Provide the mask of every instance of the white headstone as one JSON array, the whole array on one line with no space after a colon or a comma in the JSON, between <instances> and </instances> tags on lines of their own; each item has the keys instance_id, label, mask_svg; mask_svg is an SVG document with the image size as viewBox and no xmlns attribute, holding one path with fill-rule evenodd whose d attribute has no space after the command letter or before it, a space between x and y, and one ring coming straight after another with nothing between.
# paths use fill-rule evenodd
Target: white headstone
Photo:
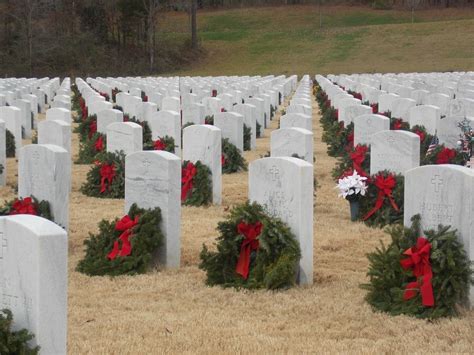
<instances>
[{"instance_id":1,"label":"white headstone","mask_svg":"<svg viewBox=\"0 0 474 355\"><path fill-rule=\"evenodd\" d=\"M118 152L123 151L125 155L133 153L139 151L143 150L143 137L142 133L143 129L141 125L131 122L118 122L107 125L107 152Z\"/></svg>"},{"instance_id":2,"label":"white headstone","mask_svg":"<svg viewBox=\"0 0 474 355\"><path fill-rule=\"evenodd\" d=\"M163 151L142 151L130 154L126 158L125 181L125 211L128 212L131 205L135 203L141 208L148 209L159 207L161 209L162 221L160 227L165 238L163 247L159 251L157 256L157 261L169 268L178 268L180 265L180 249L181 197L181 162L180 158L173 154Z\"/></svg>"},{"instance_id":3,"label":"white headstone","mask_svg":"<svg viewBox=\"0 0 474 355\"><path fill-rule=\"evenodd\" d=\"M222 132L222 139L229 139L229 142L233 144L243 153L243 116L235 112L224 112L222 113L217 113L214 118L214 125L219 128Z\"/></svg>"},{"instance_id":4,"label":"white headstone","mask_svg":"<svg viewBox=\"0 0 474 355\"><path fill-rule=\"evenodd\" d=\"M17 107L21 110L21 123L24 130L25 136L27 138L31 138L32 136L32 119L30 102L20 99L16 99L18 100L14 100L12 106Z\"/></svg>"},{"instance_id":5,"label":"white headstone","mask_svg":"<svg viewBox=\"0 0 474 355\"><path fill-rule=\"evenodd\" d=\"M183 110L183 125L186 125L187 123L200 124L204 124L205 122L205 107L203 104L197 103L192 103L182 108L184 109Z\"/></svg>"},{"instance_id":6,"label":"white headstone","mask_svg":"<svg viewBox=\"0 0 474 355\"><path fill-rule=\"evenodd\" d=\"M251 129L251 138L250 147L253 151L256 147L256 106L249 104L238 104L233 106L233 112L237 112L243 116L243 121L246 126Z\"/></svg>"},{"instance_id":7,"label":"white headstone","mask_svg":"<svg viewBox=\"0 0 474 355\"><path fill-rule=\"evenodd\" d=\"M471 262L474 261L474 176L474 170L456 165L428 165L409 170L406 174L405 179L404 202L404 224L410 227L412 215L420 214L423 229L436 229L439 224L457 229ZM471 284L470 299L471 307L474 307L474 288Z\"/></svg>"},{"instance_id":8,"label":"white headstone","mask_svg":"<svg viewBox=\"0 0 474 355\"><path fill-rule=\"evenodd\" d=\"M409 122L411 127L417 125L424 126L427 132L432 135L436 134L437 127L437 123L441 117L439 108L437 106L429 105L420 105L409 108Z\"/></svg>"},{"instance_id":9,"label":"white headstone","mask_svg":"<svg viewBox=\"0 0 474 355\"><path fill-rule=\"evenodd\" d=\"M46 120L38 122L38 144L50 144L59 146L71 153L71 125L63 121L55 120Z\"/></svg>"},{"instance_id":10,"label":"white headstone","mask_svg":"<svg viewBox=\"0 0 474 355\"><path fill-rule=\"evenodd\" d=\"M299 242L302 256L300 261L297 280L300 285L311 285L313 281L313 165L300 159L287 157L272 157L255 160L249 164L249 201L261 204L271 216L280 218L283 222L287 223Z\"/></svg>"},{"instance_id":11,"label":"white headstone","mask_svg":"<svg viewBox=\"0 0 474 355\"><path fill-rule=\"evenodd\" d=\"M275 130L271 133L271 157L291 157L296 154L297 156L302 158L309 163L313 164L313 133L303 128L294 127L292 128L283 128Z\"/></svg>"},{"instance_id":12,"label":"white headstone","mask_svg":"<svg viewBox=\"0 0 474 355\"><path fill-rule=\"evenodd\" d=\"M416 134L411 132L400 130L387 130L375 133L371 137L370 160L370 174L373 175L381 171L388 170L398 174L404 174L408 170L420 166L420 137Z\"/></svg>"},{"instance_id":13,"label":"white headstone","mask_svg":"<svg viewBox=\"0 0 474 355\"><path fill-rule=\"evenodd\" d=\"M280 128L289 128L296 127L303 128L307 130L312 131L312 117L301 113L288 113L285 115L281 116L280 121Z\"/></svg>"},{"instance_id":14,"label":"white headstone","mask_svg":"<svg viewBox=\"0 0 474 355\"><path fill-rule=\"evenodd\" d=\"M213 200L214 204L220 205L222 201L222 165L221 161L222 151L222 134L220 129L214 126L208 125L193 125L183 129L183 160L194 162L200 161L210 169L212 174Z\"/></svg>"},{"instance_id":15,"label":"white headstone","mask_svg":"<svg viewBox=\"0 0 474 355\"><path fill-rule=\"evenodd\" d=\"M46 111L46 120L58 120L70 124L72 123L71 113L72 112L68 110L63 108L51 108Z\"/></svg>"},{"instance_id":16,"label":"white headstone","mask_svg":"<svg viewBox=\"0 0 474 355\"><path fill-rule=\"evenodd\" d=\"M18 193L21 198L33 196L39 200L44 200L49 202L53 216L55 222L67 230L69 223L69 194L71 186L71 162L69 153L63 148L55 145L37 144L31 144L21 148L19 156L18 173Z\"/></svg>"},{"instance_id":17,"label":"white headstone","mask_svg":"<svg viewBox=\"0 0 474 355\"><path fill-rule=\"evenodd\" d=\"M19 108L11 106L0 107L0 117L5 123L5 128L11 132L15 136L15 140L16 155L18 158L19 150L22 146L22 136L21 115L21 111Z\"/></svg>"},{"instance_id":18,"label":"white headstone","mask_svg":"<svg viewBox=\"0 0 474 355\"><path fill-rule=\"evenodd\" d=\"M0 309L6 308L11 310L14 318L13 329L27 329L36 336L28 345L41 347L41 354L67 355L67 302L68 244L67 233L55 224L40 217L28 215L15 215L17 216L0 217L0 239L1 243L0 262Z\"/></svg>"},{"instance_id":19,"label":"white headstone","mask_svg":"<svg viewBox=\"0 0 474 355\"><path fill-rule=\"evenodd\" d=\"M149 122L150 128L152 132L152 139L155 140L168 136L174 138L175 150L176 155L181 156L181 123L180 114L175 111L159 111L153 114Z\"/></svg>"},{"instance_id":20,"label":"white headstone","mask_svg":"<svg viewBox=\"0 0 474 355\"><path fill-rule=\"evenodd\" d=\"M107 132L107 128L111 123L122 122L123 122L123 112L119 110L113 109L106 109L108 110L103 110L98 113L97 116L97 132L102 134L106 134Z\"/></svg>"},{"instance_id":21,"label":"white headstone","mask_svg":"<svg viewBox=\"0 0 474 355\"><path fill-rule=\"evenodd\" d=\"M162 101L162 109L160 110L167 111L174 111L179 113L181 111L180 98L178 97L164 97Z\"/></svg>"},{"instance_id":22,"label":"white headstone","mask_svg":"<svg viewBox=\"0 0 474 355\"><path fill-rule=\"evenodd\" d=\"M390 129L390 119L382 115L374 114L365 115L359 116L354 119L354 145L356 146L360 144L370 145L372 135L378 132L388 130Z\"/></svg>"}]
</instances>

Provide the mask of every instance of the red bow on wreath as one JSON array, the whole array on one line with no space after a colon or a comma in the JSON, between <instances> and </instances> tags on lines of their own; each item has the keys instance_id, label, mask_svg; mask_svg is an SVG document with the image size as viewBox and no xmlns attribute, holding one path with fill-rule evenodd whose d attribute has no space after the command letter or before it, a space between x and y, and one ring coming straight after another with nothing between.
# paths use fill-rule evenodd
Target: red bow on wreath
<instances>
[{"instance_id":1,"label":"red bow on wreath","mask_svg":"<svg viewBox=\"0 0 474 355\"><path fill-rule=\"evenodd\" d=\"M449 164L454 157L455 159L456 153L457 152L453 149L448 148L444 148L438 153L436 163L439 164Z\"/></svg>"},{"instance_id":2,"label":"red bow on wreath","mask_svg":"<svg viewBox=\"0 0 474 355\"><path fill-rule=\"evenodd\" d=\"M100 135L95 142L94 147L97 152L101 152L104 148L104 144L102 136Z\"/></svg>"},{"instance_id":3,"label":"red bow on wreath","mask_svg":"<svg viewBox=\"0 0 474 355\"><path fill-rule=\"evenodd\" d=\"M104 193L110 186L116 174L115 173L115 165L113 164L102 164L101 169L100 167L101 185L100 193Z\"/></svg>"},{"instance_id":4,"label":"red bow on wreath","mask_svg":"<svg viewBox=\"0 0 474 355\"><path fill-rule=\"evenodd\" d=\"M382 174L378 174L376 178L374 184L379 190L377 198L376 203L373 209L367 213L363 220L365 221L373 215L377 211L381 208L386 196L388 198L393 208L397 211L400 211L394 200L392 196L392 191L396 185L396 181L394 176L391 174L389 174L386 179Z\"/></svg>"},{"instance_id":5,"label":"red bow on wreath","mask_svg":"<svg viewBox=\"0 0 474 355\"><path fill-rule=\"evenodd\" d=\"M376 103L373 104L369 106L372 108L372 113L374 114L378 113L378 104Z\"/></svg>"},{"instance_id":6,"label":"red bow on wreath","mask_svg":"<svg viewBox=\"0 0 474 355\"><path fill-rule=\"evenodd\" d=\"M166 146L163 140L161 139L157 139L154 144L154 150L165 150Z\"/></svg>"},{"instance_id":7,"label":"red bow on wreath","mask_svg":"<svg viewBox=\"0 0 474 355\"><path fill-rule=\"evenodd\" d=\"M350 152L350 157L353 163L353 167L356 172L363 177L368 177L368 174L363 170L362 165L362 164L365 160L367 151L368 151L368 147L366 146L357 145L355 148L354 152Z\"/></svg>"},{"instance_id":8,"label":"red bow on wreath","mask_svg":"<svg viewBox=\"0 0 474 355\"><path fill-rule=\"evenodd\" d=\"M258 221L254 224L247 224L243 222L239 223L237 227L237 232L246 238L242 241L240 255L236 267L236 273L241 275L244 279L248 278L250 262L250 255L252 250L258 250L259 246L259 242L257 238L261 233L263 225Z\"/></svg>"},{"instance_id":9,"label":"red bow on wreath","mask_svg":"<svg viewBox=\"0 0 474 355\"><path fill-rule=\"evenodd\" d=\"M94 120L93 122L92 120L89 126L89 139L93 137L92 136L97 132L97 122Z\"/></svg>"},{"instance_id":10,"label":"red bow on wreath","mask_svg":"<svg viewBox=\"0 0 474 355\"><path fill-rule=\"evenodd\" d=\"M419 129L415 130L415 132L420 138L420 142L423 143L425 139L425 133L421 130L417 130Z\"/></svg>"},{"instance_id":11,"label":"red bow on wreath","mask_svg":"<svg viewBox=\"0 0 474 355\"><path fill-rule=\"evenodd\" d=\"M395 119L393 126L393 129L396 130L401 130L403 126L403 122L402 119Z\"/></svg>"},{"instance_id":12,"label":"red bow on wreath","mask_svg":"<svg viewBox=\"0 0 474 355\"><path fill-rule=\"evenodd\" d=\"M119 248L119 241L115 241L113 249L106 257L110 260L114 260L118 256L124 257L130 255L132 250L132 247L130 241L131 236L132 238L133 230L132 232L133 227L137 225L139 220L137 215L133 221L130 216L126 215L122 219L116 222L115 229L117 231L123 232L119 237L119 239L122 243L122 249Z\"/></svg>"},{"instance_id":13,"label":"red bow on wreath","mask_svg":"<svg viewBox=\"0 0 474 355\"><path fill-rule=\"evenodd\" d=\"M37 215L36 209L32 199L31 197L29 197L22 199L18 199L13 203L12 208L12 209L9 214L10 215L26 214L31 215Z\"/></svg>"},{"instance_id":14,"label":"red bow on wreath","mask_svg":"<svg viewBox=\"0 0 474 355\"><path fill-rule=\"evenodd\" d=\"M401 266L405 270L413 269L413 276L417 278L416 281L408 283L405 288L404 297L403 295L404 300L409 300L415 297L418 291L421 293L423 306L430 307L434 306L434 298L432 284L431 282L433 275L429 259L430 255L431 245L427 239L422 237L418 237L416 246L415 246L406 250L403 254L409 257L400 261Z\"/></svg>"},{"instance_id":15,"label":"red bow on wreath","mask_svg":"<svg viewBox=\"0 0 474 355\"><path fill-rule=\"evenodd\" d=\"M182 188L181 201L185 201L188 196L188 194L193 188L193 181L194 177L197 173L197 170L194 164L190 162L188 162L188 164L182 170Z\"/></svg>"}]
</instances>

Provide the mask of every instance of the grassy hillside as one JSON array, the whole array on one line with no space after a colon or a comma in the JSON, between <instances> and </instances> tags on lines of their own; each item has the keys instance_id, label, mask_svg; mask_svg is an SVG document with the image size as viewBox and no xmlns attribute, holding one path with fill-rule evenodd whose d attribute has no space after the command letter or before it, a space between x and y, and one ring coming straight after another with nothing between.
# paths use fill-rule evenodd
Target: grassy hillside
<instances>
[{"instance_id":1,"label":"grassy hillside","mask_svg":"<svg viewBox=\"0 0 474 355\"><path fill-rule=\"evenodd\" d=\"M197 15L201 44L208 54L191 67L179 72L179 74L202 75L260 74L275 73L287 74L322 73L388 72L474 70L474 9L455 9L420 11L415 14L415 23L411 24L411 13L407 11L383 11L357 7L324 7L322 11L322 28L320 28L319 12L317 6L285 6L201 12ZM161 24L167 32L167 37L182 38L190 35L174 30L187 28L188 17L177 14L168 14Z\"/></svg>"}]
</instances>

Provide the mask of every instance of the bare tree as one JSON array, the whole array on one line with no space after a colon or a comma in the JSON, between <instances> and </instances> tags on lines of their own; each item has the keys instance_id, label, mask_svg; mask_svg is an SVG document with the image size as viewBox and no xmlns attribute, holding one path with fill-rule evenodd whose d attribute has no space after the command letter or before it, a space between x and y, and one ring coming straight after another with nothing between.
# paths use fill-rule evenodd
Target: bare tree
<instances>
[{"instance_id":1,"label":"bare tree","mask_svg":"<svg viewBox=\"0 0 474 355\"><path fill-rule=\"evenodd\" d=\"M191 0L191 20L192 46L193 50L198 48L197 27L197 0Z\"/></svg>"},{"instance_id":2,"label":"bare tree","mask_svg":"<svg viewBox=\"0 0 474 355\"><path fill-rule=\"evenodd\" d=\"M149 68L151 74L154 70L155 62L156 36L156 27L157 19L159 11L159 0L143 0L144 7L146 16L146 31L147 45L149 61Z\"/></svg>"}]
</instances>

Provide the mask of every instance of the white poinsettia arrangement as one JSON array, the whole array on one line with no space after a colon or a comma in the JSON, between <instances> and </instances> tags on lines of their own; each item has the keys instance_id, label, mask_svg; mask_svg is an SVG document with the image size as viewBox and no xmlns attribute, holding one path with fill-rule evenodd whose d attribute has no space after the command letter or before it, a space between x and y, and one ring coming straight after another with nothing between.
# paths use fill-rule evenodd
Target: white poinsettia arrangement
<instances>
[{"instance_id":1,"label":"white poinsettia arrangement","mask_svg":"<svg viewBox=\"0 0 474 355\"><path fill-rule=\"evenodd\" d=\"M340 190L339 197L343 197L348 200L357 200L361 196L365 196L368 186L366 182L367 178L361 176L354 170L353 174L340 179L339 178L336 188Z\"/></svg>"}]
</instances>

